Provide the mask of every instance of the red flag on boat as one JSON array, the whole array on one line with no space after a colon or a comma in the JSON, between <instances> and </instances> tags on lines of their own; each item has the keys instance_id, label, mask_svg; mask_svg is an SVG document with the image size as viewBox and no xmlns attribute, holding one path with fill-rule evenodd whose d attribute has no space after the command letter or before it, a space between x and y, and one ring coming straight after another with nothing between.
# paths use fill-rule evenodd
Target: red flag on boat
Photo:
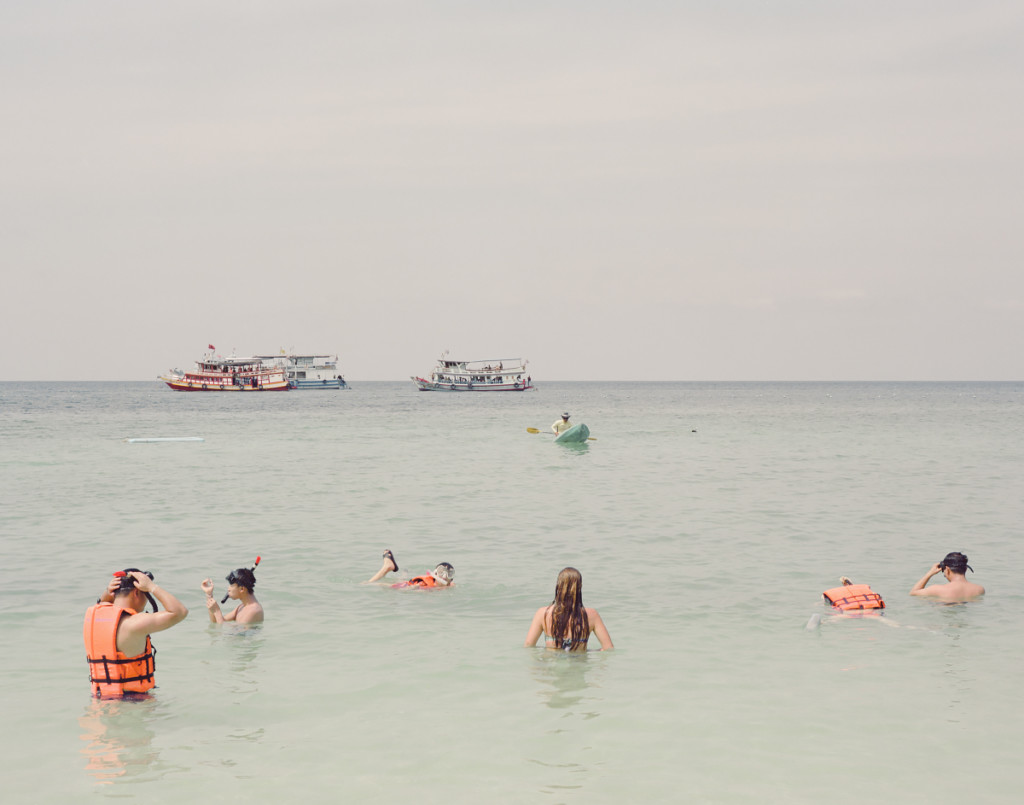
<instances>
[{"instance_id":1,"label":"red flag on boat","mask_svg":"<svg viewBox=\"0 0 1024 805\"><path fill-rule=\"evenodd\" d=\"M208 347L209 350L213 351L215 350L215 346L211 344L209 344Z\"/></svg>"}]
</instances>

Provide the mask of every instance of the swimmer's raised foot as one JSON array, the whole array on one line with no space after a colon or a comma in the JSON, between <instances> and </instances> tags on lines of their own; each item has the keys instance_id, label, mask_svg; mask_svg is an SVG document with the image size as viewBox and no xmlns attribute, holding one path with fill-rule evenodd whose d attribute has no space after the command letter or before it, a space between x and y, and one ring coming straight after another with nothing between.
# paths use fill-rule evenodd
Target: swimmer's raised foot
<instances>
[{"instance_id":1,"label":"swimmer's raised foot","mask_svg":"<svg viewBox=\"0 0 1024 805\"><path fill-rule=\"evenodd\" d=\"M390 563L392 572L397 572L399 568L392 552L390 549L384 550L383 557L386 565Z\"/></svg>"}]
</instances>

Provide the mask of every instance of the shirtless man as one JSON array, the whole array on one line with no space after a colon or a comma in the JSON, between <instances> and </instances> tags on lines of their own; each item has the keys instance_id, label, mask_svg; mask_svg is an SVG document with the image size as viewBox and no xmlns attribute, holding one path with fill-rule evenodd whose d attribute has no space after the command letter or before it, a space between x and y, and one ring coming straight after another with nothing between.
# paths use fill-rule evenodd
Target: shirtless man
<instances>
[{"instance_id":1,"label":"shirtless man","mask_svg":"<svg viewBox=\"0 0 1024 805\"><path fill-rule=\"evenodd\" d=\"M967 569L974 570L967 565L968 558L963 554L958 552L948 553L941 562L931 567L928 571L911 589L910 595L925 596L947 602L962 602L974 599L985 594L985 590L983 586L967 581L965 575ZM945 576L947 583L925 588L928 582L934 576L941 573Z\"/></svg>"},{"instance_id":2,"label":"shirtless man","mask_svg":"<svg viewBox=\"0 0 1024 805\"><path fill-rule=\"evenodd\" d=\"M239 568L230 572L226 579L229 585L227 593L221 603L225 602L228 598L240 601L239 605L224 615L213 595L214 585L209 577L201 583L201 588L206 594L206 604L211 622L215 623L234 622L246 624L251 623L262 623L264 619L264 610L254 594L255 579L253 569Z\"/></svg>"}]
</instances>

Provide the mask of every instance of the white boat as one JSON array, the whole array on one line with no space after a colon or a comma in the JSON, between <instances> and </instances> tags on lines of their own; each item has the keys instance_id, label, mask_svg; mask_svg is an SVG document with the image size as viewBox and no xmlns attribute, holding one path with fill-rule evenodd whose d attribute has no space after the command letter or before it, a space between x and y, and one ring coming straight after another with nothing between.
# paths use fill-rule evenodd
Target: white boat
<instances>
[{"instance_id":1,"label":"white boat","mask_svg":"<svg viewBox=\"0 0 1024 805\"><path fill-rule=\"evenodd\" d=\"M266 365L257 357L239 358L235 357L225 358L214 354L214 347L202 360L197 361L193 370L172 370L159 378L175 391L220 391L225 392L282 391L290 390L283 368Z\"/></svg>"},{"instance_id":2,"label":"white boat","mask_svg":"<svg viewBox=\"0 0 1024 805\"><path fill-rule=\"evenodd\" d=\"M463 392L473 392L522 391L533 389L532 380L526 368L528 362L520 358L467 361L451 360L444 352L429 378L412 376L420 391Z\"/></svg>"},{"instance_id":3,"label":"white boat","mask_svg":"<svg viewBox=\"0 0 1024 805\"><path fill-rule=\"evenodd\" d=\"M344 378L339 372L337 355L314 355L281 354L269 356L257 356L264 364L274 366L284 370L289 387L296 390L335 389L348 389L349 387Z\"/></svg>"}]
</instances>

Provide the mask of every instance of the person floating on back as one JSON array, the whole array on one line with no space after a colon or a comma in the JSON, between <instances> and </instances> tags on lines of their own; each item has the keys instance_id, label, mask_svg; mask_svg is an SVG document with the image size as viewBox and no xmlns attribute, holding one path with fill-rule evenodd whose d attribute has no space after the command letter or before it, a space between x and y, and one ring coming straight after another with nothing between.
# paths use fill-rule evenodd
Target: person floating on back
<instances>
[{"instance_id":1,"label":"person floating on back","mask_svg":"<svg viewBox=\"0 0 1024 805\"><path fill-rule=\"evenodd\" d=\"M544 634L546 648L568 651L586 651L590 634L595 633L603 650L610 650L615 647L597 609L582 607L582 578L580 572L572 567L566 567L559 574L556 581L555 597L552 604L537 610L529 628L523 647L534 647L539 637Z\"/></svg>"},{"instance_id":2,"label":"person floating on back","mask_svg":"<svg viewBox=\"0 0 1024 805\"><path fill-rule=\"evenodd\" d=\"M103 698L120 698L134 694L144 694L155 686L155 659L150 634L168 629L187 618L188 610L178 599L155 584L151 573L130 568L114 573L114 578L96 604L87 610L83 626L83 633L93 695ZM153 606L153 613L144 612L147 602ZM164 611L158 611L157 600L164 606Z\"/></svg>"},{"instance_id":3,"label":"person floating on back","mask_svg":"<svg viewBox=\"0 0 1024 805\"><path fill-rule=\"evenodd\" d=\"M823 597L834 609L844 613L881 614L881 610L885 608L885 604L881 596L873 591L867 584L855 584L848 578L843 576L839 579L842 586L824 591Z\"/></svg>"},{"instance_id":4,"label":"person floating on back","mask_svg":"<svg viewBox=\"0 0 1024 805\"><path fill-rule=\"evenodd\" d=\"M567 430L572 426L569 420L570 416L568 412L562 414L561 419L555 421L551 426L551 430L557 435L558 435Z\"/></svg>"},{"instance_id":5,"label":"person floating on back","mask_svg":"<svg viewBox=\"0 0 1024 805\"><path fill-rule=\"evenodd\" d=\"M966 580L966 572L969 568L973 574L973 569L967 564L968 560L967 556L959 552L948 553L940 563L933 565L921 579L917 581L910 591L910 595L931 597L946 602L965 602L986 594L984 587ZM929 580L934 576L941 573L946 579L947 583L926 587Z\"/></svg>"},{"instance_id":6,"label":"person floating on back","mask_svg":"<svg viewBox=\"0 0 1024 805\"><path fill-rule=\"evenodd\" d=\"M229 598L241 602L225 616L213 595L214 587L212 580L208 578L201 583L201 588L206 594L206 604L211 622L216 623L233 622L247 624L262 623L264 619L264 610L254 594L255 579L254 572L260 561L258 556L255 565L251 568L239 568L230 572L226 578L229 586L227 592L220 603L225 603Z\"/></svg>"},{"instance_id":7,"label":"person floating on back","mask_svg":"<svg viewBox=\"0 0 1024 805\"><path fill-rule=\"evenodd\" d=\"M449 587L454 586L454 568L449 562L443 562L438 564L432 572L390 585L393 588L420 588ZM376 583L389 573L399 571L398 565L391 550L385 550L383 554L384 561L380 569L368 580L364 584Z\"/></svg>"}]
</instances>

